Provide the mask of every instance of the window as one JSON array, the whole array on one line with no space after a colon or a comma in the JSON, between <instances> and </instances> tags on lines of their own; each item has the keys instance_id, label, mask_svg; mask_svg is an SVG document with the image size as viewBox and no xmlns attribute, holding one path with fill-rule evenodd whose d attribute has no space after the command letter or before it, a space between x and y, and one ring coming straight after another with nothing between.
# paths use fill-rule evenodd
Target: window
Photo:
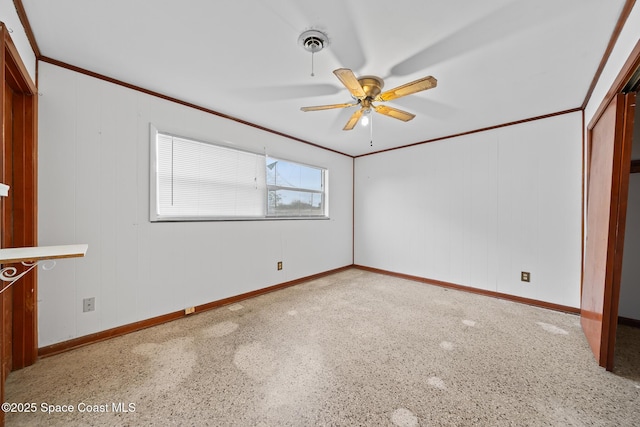
<instances>
[{"instance_id":1,"label":"window","mask_svg":"<svg viewBox=\"0 0 640 427\"><path fill-rule=\"evenodd\" d=\"M323 218L327 216L326 203L326 169L304 165L232 148L161 133L151 126L151 164L150 221L163 221L249 219L315 217Z\"/></svg>"},{"instance_id":2,"label":"window","mask_svg":"<svg viewBox=\"0 0 640 427\"><path fill-rule=\"evenodd\" d=\"M324 188L326 171L323 169L273 158L267 157L267 169L268 215L276 217L311 216L323 216L325 212L325 195Z\"/></svg>"}]
</instances>

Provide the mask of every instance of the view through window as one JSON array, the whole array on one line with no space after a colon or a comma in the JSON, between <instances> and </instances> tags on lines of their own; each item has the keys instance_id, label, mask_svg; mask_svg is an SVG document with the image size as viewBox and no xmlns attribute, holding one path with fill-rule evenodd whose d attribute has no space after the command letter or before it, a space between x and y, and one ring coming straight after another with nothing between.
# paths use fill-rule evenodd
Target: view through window
<instances>
[{"instance_id":1,"label":"view through window","mask_svg":"<svg viewBox=\"0 0 640 427\"><path fill-rule=\"evenodd\" d=\"M326 171L323 169L268 157L266 164L268 199L268 216L323 216L325 211L325 201L324 184Z\"/></svg>"},{"instance_id":2,"label":"view through window","mask_svg":"<svg viewBox=\"0 0 640 427\"><path fill-rule=\"evenodd\" d=\"M203 142L158 132L152 126L151 137L151 200L150 221L169 221L289 218L328 218L326 198L328 171L322 168L241 150L236 148Z\"/></svg>"}]
</instances>

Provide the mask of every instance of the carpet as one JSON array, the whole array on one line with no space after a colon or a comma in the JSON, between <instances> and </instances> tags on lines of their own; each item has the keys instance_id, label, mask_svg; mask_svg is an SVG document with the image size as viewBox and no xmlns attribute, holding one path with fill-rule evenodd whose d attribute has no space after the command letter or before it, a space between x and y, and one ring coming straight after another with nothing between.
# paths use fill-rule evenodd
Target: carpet
<instances>
[{"instance_id":1,"label":"carpet","mask_svg":"<svg viewBox=\"0 0 640 427\"><path fill-rule=\"evenodd\" d=\"M6 402L30 404L31 412L6 413L7 426L138 426L142 425L239 426L640 426L640 330L620 327L632 350L621 355L624 366L612 373L597 366L581 330L578 316L364 271L354 268L234 304L40 360L34 365L10 374L6 384Z\"/></svg>"}]
</instances>

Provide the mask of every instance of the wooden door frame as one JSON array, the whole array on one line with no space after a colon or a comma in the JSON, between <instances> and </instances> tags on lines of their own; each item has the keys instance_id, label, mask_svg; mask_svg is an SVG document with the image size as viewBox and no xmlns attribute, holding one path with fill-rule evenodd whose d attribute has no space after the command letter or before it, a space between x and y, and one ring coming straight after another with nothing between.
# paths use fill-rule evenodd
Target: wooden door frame
<instances>
[{"instance_id":1,"label":"wooden door frame","mask_svg":"<svg viewBox=\"0 0 640 427\"><path fill-rule=\"evenodd\" d=\"M592 122L588 130L588 146L591 153L596 152L601 154L590 156L588 185L591 185L591 168L595 167L607 173L596 176L598 181L593 184L596 189L600 186L600 192L592 193L588 186L587 225L595 227L593 233L588 233L587 247L583 280L588 280L581 299L581 324L595 357L599 364L609 370L614 369L614 352L618 313L625 231L631 158L631 137L633 130L633 123L635 100L635 93L626 94L620 93L615 96L597 121ZM604 268L601 278L596 271ZM590 199L598 194L603 198ZM593 147L597 140L598 147Z\"/></svg>"},{"instance_id":2,"label":"wooden door frame","mask_svg":"<svg viewBox=\"0 0 640 427\"><path fill-rule=\"evenodd\" d=\"M603 317L603 343L600 354L596 356L600 365L611 371L614 367L614 352L616 335L622 263L624 243L624 233L626 221L626 209L628 197L628 188L630 168L630 147L618 147L619 155L613 162L612 180L620 191L611 201L611 211L607 253L607 270L611 269L606 278L604 301L607 316ZM590 173L592 138L592 131L611 102L616 102L615 98L624 93L625 87L635 73L640 67L640 41L638 41L588 125L587 138L587 184ZM634 110L625 105L619 105L622 122L625 128L619 130L628 134L633 131L633 123L634 117L628 117ZM626 139L623 135L616 143L621 143ZM583 281L585 275L583 266ZM586 316L590 314L583 312Z\"/></svg>"},{"instance_id":3,"label":"wooden door frame","mask_svg":"<svg viewBox=\"0 0 640 427\"><path fill-rule=\"evenodd\" d=\"M1 127L3 138L0 142L3 153L5 144L4 137L6 124L4 118L5 83L13 90L14 114L12 127L13 139L13 167L14 181L10 191L14 212L20 213L13 218L13 236L12 241L14 246L37 246L37 89L24 64L6 26L0 21L0 79L3 83L0 87L0 107ZM34 270L12 286L13 300L13 326L12 361L13 369L18 369L35 363L37 356L37 275ZM0 179L4 180L5 165L0 165Z\"/></svg>"}]
</instances>

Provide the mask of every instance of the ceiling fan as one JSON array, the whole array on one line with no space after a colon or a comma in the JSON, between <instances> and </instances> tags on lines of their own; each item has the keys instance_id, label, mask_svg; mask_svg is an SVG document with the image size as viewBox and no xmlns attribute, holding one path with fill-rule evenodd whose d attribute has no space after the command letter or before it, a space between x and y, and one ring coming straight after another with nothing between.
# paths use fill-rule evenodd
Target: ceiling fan
<instances>
[{"instance_id":1,"label":"ceiling fan","mask_svg":"<svg viewBox=\"0 0 640 427\"><path fill-rule=\"evenodd\" d=\"M437 81L434 77L428 76L384 92L382 90L384 83L383 79L375 76L362 76L358 79L351 70L346 68L334 69L334 73L355 99L354 103L347 103L304 107L300 109L305 112L350 107L360 105L361 108L354 113L346 124L343 130L352 130L362 116L370 113L372 109L378 113L406 122L413 119L416 115L385 105L373 105L372 102L385 102L418 92L436 87Z\"/></svg>"}]
</instances>

